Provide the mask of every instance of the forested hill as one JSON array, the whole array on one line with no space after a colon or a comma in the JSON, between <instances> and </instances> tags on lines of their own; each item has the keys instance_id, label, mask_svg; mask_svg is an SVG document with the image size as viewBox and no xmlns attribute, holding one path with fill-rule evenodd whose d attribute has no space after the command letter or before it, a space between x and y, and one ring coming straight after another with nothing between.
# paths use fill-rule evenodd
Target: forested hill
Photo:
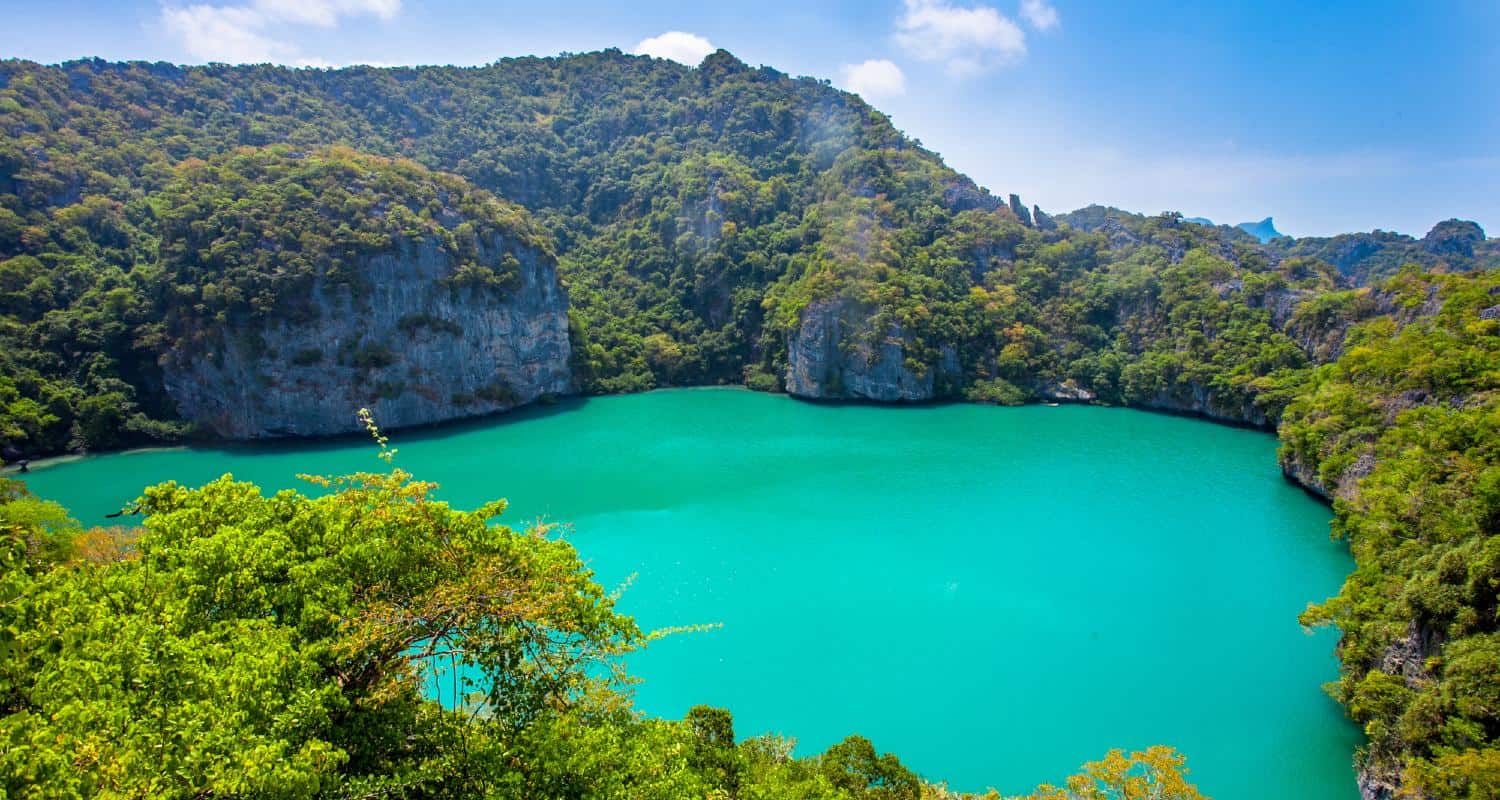
<instances>
[{"instance_id":1,"label":"forested hill","mask_svg":"<svg viewBox=\"0 0 1500 800\"><path fill-rule=\"evenodd\" d=\"M1008 401L1058 396L1182 409L1265 424L1284 398L1250 383L1306 361L1267 313L1236 310L1233 334L1188 355L1158 346L1176 324L1159 313L1159 300L1182 301L1209 277L1237 288L1234 306L1286 305L1282 290L1304 292L1350 280L1292 251L1270 251L1240 232L1111 211L1104 229L1084 210L1060 225L1040 209L993 196L897 131L883 114L825 82L747 66L722 50L695 67L611 51L554 58L507 59L485 67L296 69L268 66L0 62L0 443L12 457L176 438L193 429L237 437L326 432L356 425L332 405L370 405L395 425L484 413L558 391L623 392L665 385L740 383L815 397L909 400L962 396ZM455 280L472 289L483 274L512 275L510 313L478 321L474 294L444 299ZM494 379L453 373L439 355L458 346L494 353ZM260 169L298 173L275 192L256 185ZM1462 270L1493 252L1482 233L1466 247ZM376 277L427 287L394 301ZM350 315L374 320L362 334L326 322ZM478 242L474 230L538 232ZM551 320L565 311L569 336L559 345ZM284 163L311 155L322 167ZM445 198L480 197L461 209Z\"/></svg>"},{"instance_id":2,"label":"forested hill","mask_svg":"<svg viewBox=\"0 0 1500 800\"><path fill-rule=\"evenodd\" d=\"M1058 215L986 192L894 129L885 116L825 82L749 67L721 50L696 68L613 52L505 60L489 66L318 70L257 66L0 62L0 445L6 459L211 435L238 439L357 430L356 408L401 425L501 411L552 394L727 382L824 399L1100 402L1183 412L1280 430L1284 472L1334 501L1336 531L1348 537L1358 566L1339 596L1308 611L1306 622L1339 625L1344 675L1334 691L1370 737L1359 763L1365 797L1494 798L1500 775L1500 444L1500 248L1471 222L1443 221L1421 240L1383 232L1262 244L1242 230L1094 206ZM8 720L68 724L74 717L29 713L57 696L19 678L5 684ZM38 556L36 515L1 522L14 563ZM88 573L54 597L92 591ZM114 728L91 717L80 723L92 736ZM14 675L37 675L24 650ZM43 637L36 659L60 652ZM49 631L27 620L4 630ZM78 773L59 755L55 776ZM18 582L6 597L34 596ZM31 730L26 741L63 741Z\"/></svg>"},{"instance_id":3,"label":"forested hill","mask_svg":"<svg viewBox=\"0 0 1500 800\"><path fill-rule=\"evenodd\" d=\"M822 82L749 67L721 51L696 68L612 51L567 57L510 59L482 68L299 70L268 66L182 68L165 64L74 62L56 68L15 61L0 62L0 303L5 313L0 398L10 406L0 438L26 453L116 444L179 433L158 363L174 348L159 320L184 301L180 272L156 269L170 253L161 244L183 195L167 196L187 163L224 159L231 150L285 145L293 155L339 144L364 154L406 157L524 206L549 234L571 294L576 383L584 391L635 390L668 383L743 382L746 366L769 358L762 323L765 291L780 278L806 272L828 230L857 214L897 215L901 224L920 221L926 239L966 209L994 209L997 201L897 132L881 113ZM339 225L309 231L257 209L270 224L198 244L191 256L207 264L230 248L271 250L276 256L324 247ZM307 186L322 217L358 227L367 204L350 204L342 188L331 183ZM211 217L214 202L240 209L280 200L221 191L213 202L195 204ZM263 258L237 274L250 283L277 269ZM372 255L386 244L366 240L361 245ZM182 231L211 222L183 219Z\"/></svg>"}]
</instances>

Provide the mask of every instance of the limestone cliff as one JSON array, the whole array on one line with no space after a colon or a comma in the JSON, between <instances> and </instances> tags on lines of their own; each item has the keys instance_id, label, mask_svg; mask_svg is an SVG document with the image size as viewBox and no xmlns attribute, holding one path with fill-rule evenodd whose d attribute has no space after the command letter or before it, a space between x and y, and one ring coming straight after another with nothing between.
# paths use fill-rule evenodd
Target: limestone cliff
<instances>
[{"instance_id":1,"label":"limestone cliff","mask_svg":"<svg viewBox=\"0 0 1500 800\"><path fill-rule=\"evenodd\" d=\"M814 399L854 399L887 402L909 402L930 400L945 393L939 391L960 373L955 350L950 346L940 348L936 363L920 365L909 364L909 342L901 325L895 322L878 332L870 330L872 311L846 300L826 300L811 304L802 314L800 323L788 338L788 365L785 377L786 391L795 396Z\"/></svg>"},{"instance_id":2,"label":"limestone cliff","mask_svg":"<svg viewBox=\"0 0 1500 800\"><path fill-rule=\"evenodd\" d=\"M1343 356L1349 331L1353 326L1377 317L1389 318L1397 329L1438 314L1444 303L1434 287L1430 287L1420 303L1413 304L1388 291L1363 287L1340 294L1337 303L1320 302L1319 296L1306 293L1268 294L1268 304L1293 305L1290 314L1272 308L1272 319L1298 343L1314 363L1331 363ZM1359 481L1375 468L1374 443L1370 433L1353 434L1349 440L1328 444L1357 449L1361 453L1337 475L1324 475L1320 463L1327 454L1301 452L1296 448L1285 448L1280 457L1282 471L1287 478L1312 492L1329 500L1336 498L1352 499ZM1398 414L1418 406L1455 401L1451 398L1435 398L1422 391L1411 390L1383 395L1377 403L1384 425L1394 425Z\"/></svg>"},{"instance_id":3,"label":"limestone cliff","mask_svg":"<svg viewBox=\"0 0 1500 800\"><path fill-rule=\"evenodd\" d=\"M1221 422L1265 428L1272 426L1265 412L1247 399L1226 397L1201 384L1193 383L1178 391L1164 391L1136 404L1142 408L1203 417Z\"/></svg>"},{"instance_id":4,"label":"limestone cliff","mask_svg":"<svg viewBox=\"0 0 1500 800\"><path fill-rule=\"evenodd\" d=\"M361 289L315 281L309 300L315 312L308 321L291 322L283 318L233 321L212 333L207 349L179 347L162 358L166 387L181 416L225 438L240 439L338 434L358 430L357 409L369 406L381 426L396 427L425 424L504 410L571 389L566 295L559 283L553 258L540 250L493 240L479 247L479 265L492 267L504 257L514 276L505 287L462 285L451 280L456 266L434 240L422 240L363 260Z\"/></svg>"}]
</instances>

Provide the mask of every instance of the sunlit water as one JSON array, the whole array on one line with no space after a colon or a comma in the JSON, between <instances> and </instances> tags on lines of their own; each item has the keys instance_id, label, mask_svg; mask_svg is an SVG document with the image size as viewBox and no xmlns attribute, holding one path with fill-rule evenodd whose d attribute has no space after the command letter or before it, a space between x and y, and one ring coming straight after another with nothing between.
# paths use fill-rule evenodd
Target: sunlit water
<instances>
[{"instance_id":1,"label":"sunlit water","mask_svg":"<svg viewBox=\"0 0 1500 800\"><path fill-rule=\"evenodd\" d=\"M1199 788L1221 800L1354 798L1351 757L1359 735L1319 686L1336 676L1333 632L1305 633L1295 619L1307 602L1334 594L1351 560L1327 534L1328 510L1279 478L1270 435L1149 413L1088 407L827 406L736 390L680 390L566 403L478 423L394 434L399 466L442 484L440 496L464 508L507 496L512 526L539 518L572 524L571 538L607 586L637 574L621 605L646 627L722 622L721 630L667 638L631 659L640 707L652 714L677 717L698 702L730 708L740 735L773 732L797 738L800 752L813 752L857 731L926 776L965 790L1021 791L1064 776L1110 748L1170 744L1185 752ZM112 455L41 469L28 478L34 491L67 504L85 523L97 522L153 481L201 483L225 472L272 487L295 486L295 472L336 473L383 468L368 441L355 438L314 445L189 449Z\"/></svg>"}]
</instances>

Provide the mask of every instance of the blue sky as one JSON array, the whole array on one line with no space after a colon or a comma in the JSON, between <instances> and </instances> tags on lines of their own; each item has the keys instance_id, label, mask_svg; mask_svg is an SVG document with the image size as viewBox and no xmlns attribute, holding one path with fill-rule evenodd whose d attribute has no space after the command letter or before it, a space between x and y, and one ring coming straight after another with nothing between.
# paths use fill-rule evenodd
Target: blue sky
<instances>
[{"instance_id":1,"label":"blue sky","mask_svg":"<svg viewBox=\"0 0 1500 800\"><path fill-rule=\"evenodd\" d=\"M148 0L21 2L0 0L0 55L52 62L86 56L183 62L268 60L291 64L482 64L507 56L621 47L694 60L704 47L723 47L750 63L828 79L860 92L908 132L994 192L1014 192L1054 212L1096 202L1147 212L1171 209L1233 223L1273 215L1282 231L1302 236L1381 228L1420 235L1441 218L1469 217L1500 236L1500 3L1491 0L1431 2L1126 2L1122 0L756 0L752 2L456 2L437 0Z\"/></svg>"}]
</instances>

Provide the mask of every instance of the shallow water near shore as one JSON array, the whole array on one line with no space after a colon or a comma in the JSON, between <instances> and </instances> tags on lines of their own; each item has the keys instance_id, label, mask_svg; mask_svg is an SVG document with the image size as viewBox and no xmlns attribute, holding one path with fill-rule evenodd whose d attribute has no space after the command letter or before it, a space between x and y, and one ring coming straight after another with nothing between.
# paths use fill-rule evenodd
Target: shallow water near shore
<instances>
[{"instance_id":1,"label":"shallow water near shore","mask_svg":"<svg viewBox=\"0 0 1500 800\"><path fill-rule=\"evenodd\" d=\"M922 774L958 789L1019 792L1063 777L1110 748L1169 744L1184 752L1198 787L1219 800L1356 798L1351 759L1360 736L1320 687L1337 675L1334 631L1304 632L1295 618L1307 603L1332 595L1352 565L1344 546L1327 538L1328 509L1280 478L1272 435L1164 415L1094 407L826 406L733 389L701 389L572 401L478 422L392 434L400 467L443 485L438 496L463 508L507 496L512 527L538 519L570 524L570 537L607 587L636 575L620 604L646 627L722 622L719 630L671 637L630 658L639 705L650 714L678 717L699 702L730 708L741 736L769 732L793 736L808 754L857 731ZM299 486L294 474L383 469L367 439L352 438L311 444L136 451L48 466L23 476L35 492L66 504L84 524L98 524L151 483L168 479L195 485L227 472L270 488Z\"/></svg>"}]
</instances>

